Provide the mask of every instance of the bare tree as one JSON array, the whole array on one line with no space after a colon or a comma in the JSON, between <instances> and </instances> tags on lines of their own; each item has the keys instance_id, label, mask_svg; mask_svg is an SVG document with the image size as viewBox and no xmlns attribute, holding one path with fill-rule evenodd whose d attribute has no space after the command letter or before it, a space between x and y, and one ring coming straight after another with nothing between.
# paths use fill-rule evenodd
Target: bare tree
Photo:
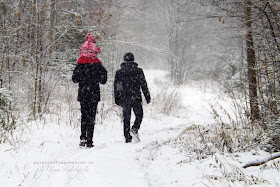
<instances>
[{"instance_id":1,"label":"bare tree","mask_svg":"<svg viewBox=\"0 0 280 187\"><path fill-rule=\"evenodd\" d=\"M258 98L257 89L257 85L256 60L253 37L252 18L251 14L252 10L252 4L249 0L248 5L245 5L244 13L245 15L245 23L247 32L246 37L247 58L248 70L249 93L250 104L251 114L252 121L256 120L260 120L260 115Z\"/></svg>"}]
</instances>

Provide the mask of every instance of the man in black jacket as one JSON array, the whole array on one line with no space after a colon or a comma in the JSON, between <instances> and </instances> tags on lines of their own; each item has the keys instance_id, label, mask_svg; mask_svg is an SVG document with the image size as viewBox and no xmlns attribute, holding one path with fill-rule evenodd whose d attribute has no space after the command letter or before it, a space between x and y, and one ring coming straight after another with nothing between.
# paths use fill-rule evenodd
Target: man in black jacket
<instances>
[{"instance_id":1,"label":"man in black jacket","mask_svg":"<svg viewBox=\"0 0 280 187\"><path fill-rule=\"evenodd\" d=\"M131 142L132 138L135 138L135 141L139 141L138 131L142 122L143 114L142 102L141 89L143 93L147 102L150 103L150 94L147 85L145 77L142 69L138 68L138 64L134 62L134 55L131 53L126 53L124 56L124 63L121 64L121 68L116 72L114 84L114 89L115 103L122 107L123 111L124 123L124 135L127 143ZM130 131L130 126L131 112L132 108L136 117L133 125Z\"/></svg>"},{"instance_id":2,"label":"man in black jacket","mask_svg":"<svg viewBox=\"0 0 280 187\"><path fill-rule=\"evenodd\" d=\"M79 83L78 98L79 103L80 101L81 109L81 127L80 146L93 147L92 143L93 143L92 139L93 137L95 117L97 109L98 102L100 101L100 89L99 84L105 84L107 80L107 72L100 62L89 61L84 64L78 64L74 70L73 73L72 79L74 83Z\"/></svg>"}]
</instances>

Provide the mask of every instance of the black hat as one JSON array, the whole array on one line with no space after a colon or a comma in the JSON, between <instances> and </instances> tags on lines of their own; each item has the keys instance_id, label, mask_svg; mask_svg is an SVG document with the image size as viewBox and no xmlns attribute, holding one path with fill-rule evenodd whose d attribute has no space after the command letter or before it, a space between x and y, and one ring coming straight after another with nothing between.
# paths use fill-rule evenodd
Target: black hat
<instances>
[{"instance_id":1,"label":"black hat","mask_svg":"<svg viewBox=\"0 0 280 187\"><path fill-rule=\"evenodd\" d=\"M124 61L134 61L134 55L131 53L126 53L124 56Z\"/></svg>"}]
</instances>

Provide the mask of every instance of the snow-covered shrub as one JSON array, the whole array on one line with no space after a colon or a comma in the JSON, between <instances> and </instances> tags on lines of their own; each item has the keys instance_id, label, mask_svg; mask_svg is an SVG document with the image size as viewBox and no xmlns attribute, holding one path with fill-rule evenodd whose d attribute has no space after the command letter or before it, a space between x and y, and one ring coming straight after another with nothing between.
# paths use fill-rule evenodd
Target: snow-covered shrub
<instances>
[{"instance_id":1,"label":"snow-covered shrub","mask_svg":"<svg viewBox=\"0 0 280 187\"><path fill-rule=\"evenodd\" d=\"M216 123L205 126L195 124L191 126L186 128L178 137L168 142L173 145L177 148L182 152L190 155L189 161L200 159L204 159L218 152L229 153L249 150L252 148L256 148L263 140L263 129L259 126L251 124L249 119L246 114L247 113L246 108L241 105L236 99L234 102L225 108L225 104L220 104L217 102L209 105L211 106L213 117L216 121Z\"/></svg>"},{"instance_id":2,"label":"snow-covered shrub","mask_svg":"<svg viewBox=\"0 0 280 187\"><path fill-rule=\"evenodd\" d=\"M179 110L181 110L183 107L182 102L182 98L179 91L178 92L177 88L170 86L166 85L168 86L163 86L161 87L159 92L157 92L155 96L153 96L151 107L152 107L158 112L156 113L161 113L167 115L177 115Z\"/></svg>"},{"instance_id":3,"label":"snow-covered shrub","mask_svg":"<svg viewBox=\"0 0 280 187\"><path fill-rule=\"evenodd\" d=\"M11 100L11 96L10 92L6 89L4 88L0 88L0 143L5 142L7 138L8 134L12 132L15 126L15 122L10 110L9 109L9 103Z\"/></svg>"},{"instance_id":4,"label":"snow-covered shrub","mask_svg":"<svg viewBox=\"0 0 280 187\"><path fill-rule=\"evenodd\" d=\"M215 162L212 166L212 167L217 168L219 168L220 175L206 175L206 179L214 181L218 181L226 186L236 186L237 182L243 186L256 185L270 185L269 181L265 180L266 179L259 178L253 175L250 176L245 174L241 169L234 164L232 164L228 162L224 159L222 159L226 161L222 161L217 155L212 156L214 157Z\"/></svg>"},{"instance_id":5,"label":"snow-covered shrub","mask_svg":"<svg viewBox=\"0 0 280 187\"><path fill-rule=\"evenodd\" d=\"M174 146L180 149L182 153L183 152L190 153L194 154L190 157L190 161L198 159L203 159L213 155L214 153L219 152L229 153L243 151L253 148L258 144L257 138L258 134L251 133L251 129L237 128L233 128L232 126L224 124L222 126L218 124L214 124L206 126L197 125L193 125L187 128L175 139L173 141Z\"/></svg>"}]
</instances>

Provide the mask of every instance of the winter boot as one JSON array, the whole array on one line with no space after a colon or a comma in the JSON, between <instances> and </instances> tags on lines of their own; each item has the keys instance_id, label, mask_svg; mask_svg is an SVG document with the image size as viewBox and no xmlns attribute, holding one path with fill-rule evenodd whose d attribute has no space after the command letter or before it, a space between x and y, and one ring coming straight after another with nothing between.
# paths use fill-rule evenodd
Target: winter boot
<instances>
[{"instance_id":1,"label":"winter boot","mask_svg":"<svg viewBox=\"0 0 280 187\"><path fill-rule=\"evenodd\" d=\"M133 127L130 131L130 134L135 142L140 142L140 139L138 134L138 130L137 129L133 129Z\"/></svg>"},{"instance_id":2,"label":"winter boot","mask_svg":"<svg viewBox=\"0 0 280 187\"><path fill-rule=\"evenodd\" d=\"M132 139L130 138L126 138L125 143L131 143Z\"/></svg>"},{"instance_id":3,"label":"winter boot","mask_svg":"<svg viewBox=\"0 0 280 187\"><path fill-rule=\"evenodd\" d=\"M91 143L87 143L86 146L86 147L91 148L95 146Z\"/></svg>"},{"instance_id":4,"label":"winter boot","mask_svg":"<svg viewBox=\"0 0 280 187\"><path fill-rule=\"evenodd\" d=\"M93 142L90 140L88 140L86 144L86 147L90 148L94 147Z\"/></svg>"},{"instance_id":5,"label":"winter boot","mask_svg":"<svg viewBox=\"0 0 280 187\"><path fill-rule=\"evenodd\" d=\"M81 138L79 145L80 146L85 146L87 142L86 138Z\"/></svg>"}]
</instances>

